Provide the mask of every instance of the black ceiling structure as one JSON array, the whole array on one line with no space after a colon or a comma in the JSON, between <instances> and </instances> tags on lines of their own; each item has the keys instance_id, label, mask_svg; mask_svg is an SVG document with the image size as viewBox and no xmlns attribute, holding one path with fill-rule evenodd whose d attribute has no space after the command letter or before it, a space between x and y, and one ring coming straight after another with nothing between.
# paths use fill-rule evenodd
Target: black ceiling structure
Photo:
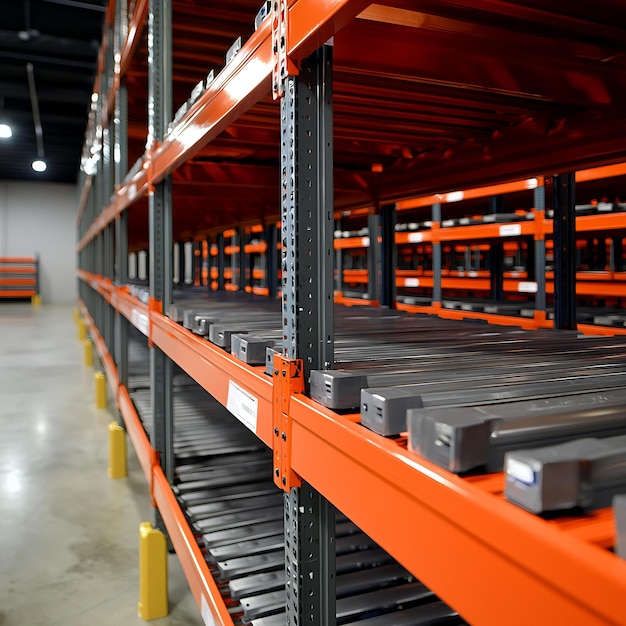
<instances>
[{"instance_id":1,"label":"black ceiling structure","mask_svg":"<svg viewBox=\"0 0 626 626\"><path fill-rule=\"evenodd\" d=\"M10 124L13 133L10 139L0 139L0 180L30 180L72 183L76 182L94 82L107 0L3 0L0 24L0 124ZM48 166L46 172L38 173L31 168L32 161L43 156ZM40 131L36 130L40 119Z\"/></svg>"}]
</instances>

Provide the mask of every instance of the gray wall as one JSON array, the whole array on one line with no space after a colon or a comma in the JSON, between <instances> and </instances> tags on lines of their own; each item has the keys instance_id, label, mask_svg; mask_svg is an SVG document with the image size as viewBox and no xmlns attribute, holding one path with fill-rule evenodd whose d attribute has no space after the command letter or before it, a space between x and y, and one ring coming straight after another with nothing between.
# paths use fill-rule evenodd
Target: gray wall
<instances>
[{"instance_id":1,"label":"gray wall","mask_svg":"<svg viewBox=\"0 0 626 626\"><path fill-rule=\"evenodd\" d=\"M0 256L39 256L40 264L40 292L44 304L49 303L74 303L77 297L76 280L76 229L77 191L74 185L48 183L35 183L0 181Z\"/></svg>"}]
</instances>

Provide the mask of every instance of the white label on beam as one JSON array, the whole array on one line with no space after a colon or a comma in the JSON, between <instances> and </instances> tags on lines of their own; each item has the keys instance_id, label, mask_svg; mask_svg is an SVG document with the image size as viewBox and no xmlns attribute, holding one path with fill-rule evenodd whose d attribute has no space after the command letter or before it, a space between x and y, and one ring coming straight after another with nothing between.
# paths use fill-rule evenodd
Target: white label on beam
<instances>
[{"instance_id":1,"label":"white label on beam","mask_svg":"<svg viewBox=\"0 0 626 626\"><path fill-rule=\"evenodd\" d=\"M409 233L408 236L408 241L411 243L421 243L423 240L423 234L421 233Z\"/></svg>"},{"instance_id":2,"label":"white label on beam","mask_svg":"<svg viewBox=\"0 0 626 626\"><path fill-rule=\"evenodd\" d=\"M227 403L227 409L254 433L256 433L258 409L258 399L235 383L231 380L229 384Z\"/></svg>"},{"instance_id":3,"label":"white label on beam","mask_svg":"<svg viewBox=\"0 0 626 626\"><path fill-rule=\"evenodd\" d=\"M370 238L368 237L364 237L361 239L361 243L362 247L369 247L370 245Z\"/></svg>"},{"instance_id":4,"label":"white label on beam","mask_svg":"<svg viewBox=\"0 0 626 626\"><path fill-rule=\"evenodd\" d=\"M420 282L419 279L415 278L406 278L403 284L407 287L418 287Z\"/></svg>"},{"instance_id":5,"label":"white label on beam","mask_svg":"<svg viewBox=\"0 0 626 626\"><path fill-rule=\"evenodd\" d=\"M518 285L518 292L523 293L537 293L538 287L537 282L520 282Z\"/></svg>"},{"instance_id":6,"label":"white label on beam","mask_svg":"<svg viewBox=\"0 0 626 626\"><path fill-rule=\"evenodd\" d=\"M204 594L202 592L201 597L201 615L205 626L218 626L209 607L208 603Z\"/></svg>"},{"instance_id":7,"label":"white label on beam","mask_svg":"<svg viewBox=\"0 0 626 626\"><path fill-rule=\"evenodd\" d=\"M133 308L131 316L131 321L134 326L147 337L149 334L149 320L148 316L141 312L134 309Z\"/></svg>"},{"instance_id":8,"label":"white label on beam","mask_svg":"<svg viewBox=\"0 0 626 626\"><path fill-rule=\"evenodd\" d=\"M449 203L458 202L464 199L464 192L462 191L454 191L456 192L451 192L445 195L445 201Z\"/></svg>"},{"instance_id":9,"label":"white label on beam","mask_svg":"<svg viewBox=\"0 0 626 626\"><path fill-rule=\"evenodd\" d=\"M499 233L501 237L510 236L516 236L521 234L522 230L521 224L508 224L500 226Z\"/></svg>"}]
</instances>

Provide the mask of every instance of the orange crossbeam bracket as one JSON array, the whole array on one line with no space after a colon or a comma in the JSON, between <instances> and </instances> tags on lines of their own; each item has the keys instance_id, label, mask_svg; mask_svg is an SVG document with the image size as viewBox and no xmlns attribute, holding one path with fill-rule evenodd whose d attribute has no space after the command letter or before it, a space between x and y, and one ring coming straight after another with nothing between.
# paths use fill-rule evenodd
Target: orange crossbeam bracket
<instances>
[{"instance_id":1,"label":"orange crossbeam bracket","mask_svg":"<svg viewBox=\"0 0 626 626\"><path fill-rule=\"evenodd\" d=\"M148 302L149 317L148 334L148 343L149 347L153 347L152 336L152 314L155 313L162 314L163 310L163 306L161 301L150 296Z\"/></svg>"},{"instance_id":2,"label":"orange crossbeam bracket","mask_svg":"<svg viewBox=\"0 0 626 626\"><path fill-rule=\"evenodd\" d=\"M534 238L537 241L541 240L545 240L545 212L541 210L534 211L535 218L534 216L535 231Z\"/></svg>"},{"instance_id":3,"label":"orange crossbeam bracket","mask_svg":"<svg viewBox=\"0 0 626 626\"><path fill-rule=\"evenodd\" d=\"M273 457L273 474L275 484L288 493L292 487L301 487L301 479L292 469L292 425L290 409L290 403L292 395L304 392L304 374L303 361L299 359L289 359L279 354L275 354L273 365L273 435L272 439Z\"/></svg>"}]
</instances>

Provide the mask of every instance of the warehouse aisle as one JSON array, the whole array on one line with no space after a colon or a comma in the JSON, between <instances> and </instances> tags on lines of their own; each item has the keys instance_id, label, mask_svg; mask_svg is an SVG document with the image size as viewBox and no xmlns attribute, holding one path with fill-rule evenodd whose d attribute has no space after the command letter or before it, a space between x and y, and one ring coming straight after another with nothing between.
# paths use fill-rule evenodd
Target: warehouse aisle
<instances>
[{"instance_id":1,"label":"warehouse aisle","mask_svg":"<svg viewBox=\"0 0 626 626\"><path fill-rule=\"evenodd\" d=\"M83 365L83 350L78 340L71 307L45 306L37 310L26 304L0 303L0 626L99 626L145 624L137 615L138 585L138 525L152 518L147 484L130 445L128 454L129 478L113 481L107 477L108 456L107 423L114 418L109 411L95 409L93 391L93 370ZM170 617L150 622L156 625L198 625L203 624L175 555L169 555Z\"/></svg>"}]
</instances>

